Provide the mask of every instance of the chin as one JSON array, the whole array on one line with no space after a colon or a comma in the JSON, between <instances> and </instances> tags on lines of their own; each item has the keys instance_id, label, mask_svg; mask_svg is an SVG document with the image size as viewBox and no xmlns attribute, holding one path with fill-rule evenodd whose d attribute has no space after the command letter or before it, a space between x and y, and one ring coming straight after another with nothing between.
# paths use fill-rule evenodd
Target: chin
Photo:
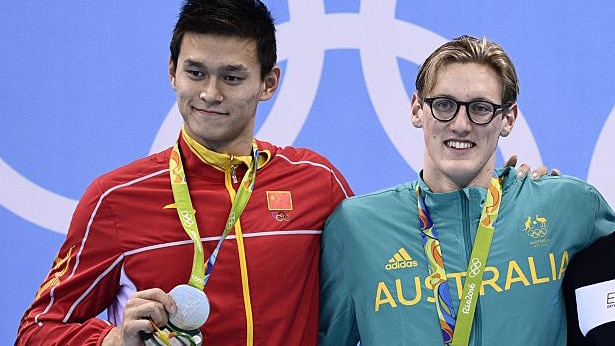
<instances>
[{"instance_id":1,"label":"chin","mask_svg":"<svg viewBox=\"0 0 615 346\"><path fill-rule=\"evenodd\" d=\"M474 180L477 176L478 172L475 167L467 167L463 165L457 164L451 166L446 169L447 175L455 181L470 181Z\"/></svg>"}]
</instances>

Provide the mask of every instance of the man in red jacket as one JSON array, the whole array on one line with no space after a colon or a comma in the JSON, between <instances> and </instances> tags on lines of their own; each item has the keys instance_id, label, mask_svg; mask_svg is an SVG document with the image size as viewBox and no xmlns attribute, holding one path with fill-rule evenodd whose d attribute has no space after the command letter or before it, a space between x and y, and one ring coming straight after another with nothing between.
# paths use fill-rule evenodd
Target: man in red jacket
<instances>
[{"instance_id":1,"label":"man in red jacket","mask_svg":"<svg viewBox=\"0 0 615 346\"><path fill-rule=\"evenodd\" d=\"M197 314L202 335L191 336L208 345L316 345L318 324L318 267L321 231L325 220L341 200L353 194L344 177L327 159L311 150L277 146L253 138L257 103L271 98L279 85L280 70L276 63L275 27L269 11L259 0L190 0L185 3L173 32L168 74L184 121L176 146L129 164L94 180L78 204L65 241L49 274L23 318L18 333L17 345L140 345L154 333L160 345L174 334L156 329L187 322L192 300L178 312L178 296L166 294L179 285L207 295L210 307ZM95 317L107 309L109 322ZM178 335L186 337L184 328L176 328Z\"/></svg>"}]
</instances>

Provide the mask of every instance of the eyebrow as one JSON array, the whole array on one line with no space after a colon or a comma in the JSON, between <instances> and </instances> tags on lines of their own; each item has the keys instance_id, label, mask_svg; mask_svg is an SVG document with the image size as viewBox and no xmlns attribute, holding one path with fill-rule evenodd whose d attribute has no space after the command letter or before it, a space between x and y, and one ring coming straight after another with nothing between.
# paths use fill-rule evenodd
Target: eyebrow
<instances>
[{"instance_id":1,"label":"eyebrow","mask_svg":"<svg viewBox=\"0 0 615 346\"><path fill-rule=\"evenodd\" d=\"M237 64L235 65L228 65L223 68L223 70L230 71L239 71L239 72L243 71L247 71L247 67L242 64Z\"/></svg>"},{"instance_id":2,"label":"eyebrow","mask_svg":"<svg viewBox=\"0 0 615 346\"><path fill-rule=\"evenodd\" d=\"M231 64L224 66L218 70L225 72L243 72L248 70L248 69L245 65L241 64ZM184 61L183 66L187 67L206 68L206 65L201 62L189 59L188 59Z\"/></svg>"},{"instance_id":3,"label":"eyebrow","mask_svg":"<svg viewBox=\"0 0 615 346\"><path fill-rule=\"evenodd\" d=\"M451 95L445 94L439 94L441 95L434 96L432 97L441 98L446 98L454 100L460 102L479 102L484 101L489 102L494 104L498 104L498 103L486 97L479 97L473 98L467 101L462 101Z\"/></svg>"},{"instance_id":4,"label":"eyebrow","mask_svg":"<svg viewBox=\"0 0 615 346\"><path fill-rule=\"evenodd\" d=\"M183 64L184 67L197 67L201 68L206 66L205 65L197 61L192 60L188 59L184 61Z\"/></svg>"}]
</instances>

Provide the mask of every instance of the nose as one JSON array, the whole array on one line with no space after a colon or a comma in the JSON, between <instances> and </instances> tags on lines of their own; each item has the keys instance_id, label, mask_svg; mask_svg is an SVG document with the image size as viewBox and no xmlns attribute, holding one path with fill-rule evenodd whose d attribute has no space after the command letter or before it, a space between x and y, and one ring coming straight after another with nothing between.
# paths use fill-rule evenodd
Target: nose
<instances>
[{"instance_id":1,"label":"nose","mask_svg":"<svg viewBox=\"0 0 615 346\"><path fill-rule=\"evenodd\" d=\"M467 105L459 105L459 108L457 114L450 122L450 126L453 132L458 133L466 133L472 130L472 123L469 117Z\"/></svg>"},{"instance_id":2,"label":"nose","mask_svg":"<svg viewBox=\"0 0 615 346\"><path fill-rule=\"evenodd\" d=\"M199 96L202 100L208 104L217 103L221 103L223 99L223 96L221 91L215 78L210 78L205 84Z\"/></svg>"}]
</instances>

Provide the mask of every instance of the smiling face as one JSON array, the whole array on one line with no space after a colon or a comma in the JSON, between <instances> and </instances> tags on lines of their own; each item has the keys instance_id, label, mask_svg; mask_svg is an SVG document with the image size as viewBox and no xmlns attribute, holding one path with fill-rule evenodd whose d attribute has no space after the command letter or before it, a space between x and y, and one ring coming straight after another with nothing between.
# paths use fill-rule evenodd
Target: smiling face
<instances>
[{"instance_id":1,"label":"smiling face","mask_svg":"<svg viewBox=\"0 0 615 346\"><path fill-rule=\"evenodd\" d=\"M446 192L473 185L487 187L495 169L496 150L499 136L507 136L511 131L517 116L517 108L516 104L504 111L498 112L491 122L485 125L478 125L471 122L467 115L465 106L461 106L456 116L450 122L443 122L435 119L432 115L430 107L414 92L412 99L412 122L415 127L423 128L425 145L423 179L434 192ZM425 93L425 97L445 97L460 101L467 102L480 100L498 104L502 104L502 84L500 78L492 68L486 65L475 63L451 63L440 66L433 87Z\"/></svg>"},{"instance_id":2,"label":"smiling face","mask_svg":"<svg viewBox=\"0 0 615 346\"><path fill-rule=\"evenodd\" d=\"M249 155L254 132L255 119L258 102L271 99L278 85L280 71L277 65L262 79L255 40L237 37L206 34L198 34L189 32L183 37L176 67L170 60L169 71L172 87L176 91L178 107L184 121L184 128L188 135L207 148L217 152L238 155Z\"/></svg>"}]
</instances>

